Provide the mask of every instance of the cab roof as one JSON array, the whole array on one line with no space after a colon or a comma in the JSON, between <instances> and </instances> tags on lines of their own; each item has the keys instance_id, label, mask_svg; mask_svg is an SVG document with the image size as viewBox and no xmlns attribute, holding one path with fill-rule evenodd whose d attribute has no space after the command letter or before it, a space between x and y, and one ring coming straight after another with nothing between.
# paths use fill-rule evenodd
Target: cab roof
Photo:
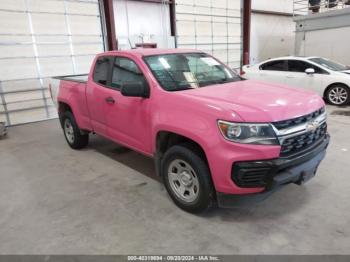
<instances>
[{"instance_id":1,"label":"cab roof","mask_svg":"<svg viewBox=\"0 0 350 262\"><path fill-rule=\"evenodd\" d=\"M203 52L198 50L192 49L175 49L177 48L170 49L150 48L138 48L136 49L126 50L110 51L102 53L102 54L106 55L107 54L113 55L125 53L133 55L144 56L160 55L167 54L189 53L203 53Z\"/></svg>"},{"instance_id":2,"label":"cab roof","mask_svg":"<svg viewBox=\"0 0 350 262\"><path fill-rule=\"evenodd\" d=\"M282 57L277 57L268 59L262 62L270 61L279 60L297 59L304 59L308 60L314 58L319 58L316 56L284 56Z\"/></svg>"}]
</instances>

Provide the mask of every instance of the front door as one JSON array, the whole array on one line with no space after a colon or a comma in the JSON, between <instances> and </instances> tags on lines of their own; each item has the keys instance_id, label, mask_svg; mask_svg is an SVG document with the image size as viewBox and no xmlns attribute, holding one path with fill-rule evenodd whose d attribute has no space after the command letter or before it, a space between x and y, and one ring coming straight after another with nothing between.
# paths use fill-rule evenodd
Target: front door
<instances>
[{"instance_id":1,"label":"front door","mask_svg":"<svg viewBox=\"0 0 350 262\"><path fill-rule=\"evenodd\" d=\"M322 95L323 90L322 88L325 74L322 72L323 70L315 66L303 61L297 60L288 60L288 70L286 78L286 84L292 86L312 90ZM306 74L304 70L311 68L315 70L315 74Z\"/></svg>"},{"instance_id":2,"label":"front door","mask_svg":"<svg viewBox=\"0 0 350 262\"><path fill-rule=\"evenodd\" d=\"M127 97L122 95L120 91L121 87L125 84L134 82L141 82L144 84L148 85L147 81L139 67L131 58L118 56L114 60L112 68L112 75L110 87L111 87L109 96L111 101L105 105L105 114L107 129L107 133L110 138L115 141L142 152L150 154L151 148L150 136L151 128L149 113L150 107L150 98L132 97Z\"/></svg>"}]
</instances>

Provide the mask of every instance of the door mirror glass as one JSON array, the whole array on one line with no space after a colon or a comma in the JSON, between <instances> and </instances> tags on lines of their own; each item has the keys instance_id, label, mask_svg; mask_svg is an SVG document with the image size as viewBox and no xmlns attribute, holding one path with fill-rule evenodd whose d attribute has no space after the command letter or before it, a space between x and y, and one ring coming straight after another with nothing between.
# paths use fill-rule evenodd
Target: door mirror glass
<instances>
[{"instance_id":1,"label":"door mirror glass","mask_svg":"<svg viewBox=\"0 0 350 262\"><path fill-rule=\"evenodd\" d=\"M316 71L312 68L307 68L305 71L306 74L311 75L309 74L314 74L315 72Z\"/></svg>"},{"instance_id":2,"label":"door mirror glass","mask_svg":"<svg viewBox=\"0 0 350 262\"><path fill-rule=\"evenodd\" d=\"M147 85L145 83L141 82L130 82L122 85L121 90L121 94L125 96L134 97L139 97L148 98L149 96L149 89Z\"/></svg>"}]
</instances>

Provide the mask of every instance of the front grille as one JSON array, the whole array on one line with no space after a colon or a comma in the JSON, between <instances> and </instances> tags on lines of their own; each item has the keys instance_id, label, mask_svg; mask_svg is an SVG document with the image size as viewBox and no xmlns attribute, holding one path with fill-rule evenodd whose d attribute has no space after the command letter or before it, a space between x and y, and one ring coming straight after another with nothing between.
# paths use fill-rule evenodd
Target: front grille
<instances>
[{"instance_id":1,"label":"front grille","mask_svg":"<svg viewBox=\"0 0 350 262\"><path fill-rule=\"evenodd\" d=\"M327 132L327 125L328 124L324 123L318 127L315 131L311 132L309 132L291 137L284 140L281 147L281 151L280 155L283 157L290 155L292 155L298 153L299 151L306 150L314 145L315 145L322 141L325 136Z\"/></svg>"},{"instance_id":2,"label":"front grille","mask_svg":"<svg viewBox=\"0 0 350 262\"><path fill-rule=\"evenodd\" d=\"M275 122L273 124L278 130L285 129L297 125L305 123L317 117L325 112L325 108L323 106L322 108L316 111L306 115L292 119Z\"/></svg>"}]
</instances>

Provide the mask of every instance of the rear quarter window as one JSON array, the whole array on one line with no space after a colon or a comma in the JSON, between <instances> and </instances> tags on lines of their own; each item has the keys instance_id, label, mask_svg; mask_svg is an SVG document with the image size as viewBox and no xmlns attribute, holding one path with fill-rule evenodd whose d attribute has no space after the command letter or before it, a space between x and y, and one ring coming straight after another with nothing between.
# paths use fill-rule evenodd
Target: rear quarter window
<instances>
[{"instance_id":1,"label":"rear quarter window","mask_svg":"<svg viewBox=\"0 0 350 262\"><path fill-rule=\"evenodd\" d=\"M109 56L102 56L104 57L99 57L96 61L93 74L93 81L96 83L103 85L107 85L113 60L113 57Z\"/></svg>"}]
</instances>

